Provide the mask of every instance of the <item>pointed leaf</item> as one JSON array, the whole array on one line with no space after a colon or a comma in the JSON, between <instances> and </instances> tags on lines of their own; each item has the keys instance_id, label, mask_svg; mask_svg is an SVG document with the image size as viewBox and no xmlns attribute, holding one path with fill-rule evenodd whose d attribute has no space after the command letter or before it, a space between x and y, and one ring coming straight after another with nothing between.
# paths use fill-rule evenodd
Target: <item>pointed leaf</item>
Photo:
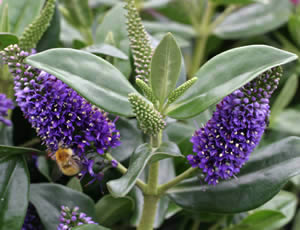
<instances>
[{"instance_id":1,"label":"pointed leaf","mask_svg":"<svg viewBox=\"0 0 300 230\"><path fill-rule=\"evenodd\" d=\"M248 163L242 168L241 173L236 176L239 178L221 182L218 186L205 185L201 185L199 179L187 180L169 191L169 196L179 205L185 208L196 211L201 211L219 213L233 213L245 211L253 209L263 204L275 196L290 178L300 173L300 138L295 137L291 137L282 140L252 154Z\"/></svg>"},{"instance_id":2,"label":"pointed leaf","mask_svg":"<svg viewBox=\"0 0 300 230\"><path fill-rule=\"evenodd\" d=\"M247 46L230 50L218 55L207 62L196 74L198 78L197 82L181 97L168 108L167 115L173 118L182 119L193 117L204 111L210 106L216 103L229 94L252 80L260 74L273 67L285 64L298 58L297 55L265 45L254 45L252 46Z\"/></svg>"},{"instance_id":3,"label":"pointed leaf","mask_svg":"<svg viewBox=\"0 0 300 230\"><path fill-rule=\"evenodd\" d=\"M12 44L16 44L18 43L18 39L14 34L8 33L0 33L0 50L1 50Z\"/></svg>"},{"instance_id":4,"label":"pointed leaf","mask_svg":"<svg viewBox=\"0 0 300 230\"><path fill-rule=\"evenodd\" d=\"M35 207L44 226L46 230L56 230L59 223L59 218L62 204L63 205L73 209L77 205L80 209L80 211L85 213L89 216L93 218L95 213L94 207L94 203L89 197L84 194L64 186L55 184L40 183L42 184L32 184L30 187L30 202L32 202Z\"/></svg>"},{"instance_id":5,"label":"pointed leaf","mask_svg":"<svg viewBox=\"0 0 300 230\"><path fill-rule=\"evenodd\" d=\"M28 64L43 70L55 76L64 82L93 104L109 112L124 116L134 116L128 98L128 93L138 93L122 74L122 73L109 63L101 58L86 52L66 48L64 49L53 49L31 56L26 59Z\"/></svg>"},{"instance_id":6,"label":"pointed leaf","mask_svg":"<svg viewBox=\"0 0 300 230\"><path fill-rule=\"evenodd\" d=\"M287 22L292 11L291 2L287 0L271 0L269 4L263 4L259 3L250 5L242 8L234 12L230 15L220 24L216 28L214 32L219 37L227 39L236 39L248 37L263 34L275 29Z\"/></svg>"},{"instance_id":7,"label":"pointed leaf","mask_svg":"<svg viewBox=\"0 0 300 230\"><path fill-rule=\"evenodd\" d=\"M101 44L100 44L89 46L83 49L83 50L91 53L107 55L113 57L119 58L121 59L128 60L128 57L124 52L117 48L113 46L108 44L103 43Z\"/></svg>"},{"instance_id":8,"label":"pointed leaf","mask_svg":"<svg viewBox=\"0 0 300 230\"><path fill-rule=\"evenodd\" d=\"M1 155L0 158L0 230L15 229L21 229L27 210L29 191L29 175L25 159L22 155L15 155L11 156L7 155Z\"/></svg>"},{"instance_id":9,"label":"pointed leaf","mask_svg":"<svg viewBox=\"0 0 300 230\"><path fill-rule=\"evenodd\" d=\"M30 148L21 147L9 146L0 145L0 156L3 155L8 155L19 154L36 153L42 153L42 151L36 149Z\"/></svg>"},{"instance_id":10,"label":"pointed leaf","mask_svg":"<svg viewBox=\"0 0 300 230\"><path fill-rule=\"evenodd\" d=\"M181 52L173 36L169 32L163 39L160 43L155 50L151 63L151 68L150 79L153 92L157 99L158 99L162 105L164 102L175 87L181 70Z\"/></svg>"},{"instance_id":11,"label":"pointed leaf","mask_svg":"<svg viewBox=\"0 0 300 230\"><path fill-rule=\"evenodd\" d=\"M105 195L107 196L102 197L97 203L95 207L96 209L97 223L98 223L105 226L111 226L117 222L127 217L129 217L134 208L134 200L130 197L115 198L110 195Z\"/></svg>"},{"instance_id":12,"label":"pointed leaf","mask_svg":"<svg viewBox=\"0 0 300 230\"><path fill-rule=\"evenodd\" d=\"M180 157L185 157L181 154L180 150L176 144L172 142L163 142L159 148L155 150L151 159L151 163L162 160L167 158Z\"/></svg>"}]
</instances>

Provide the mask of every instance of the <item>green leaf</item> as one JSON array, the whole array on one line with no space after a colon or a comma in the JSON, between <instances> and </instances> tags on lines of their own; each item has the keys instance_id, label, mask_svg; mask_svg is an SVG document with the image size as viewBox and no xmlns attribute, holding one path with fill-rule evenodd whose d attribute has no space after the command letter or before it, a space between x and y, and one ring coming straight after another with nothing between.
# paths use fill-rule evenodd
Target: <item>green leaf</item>
<instances>
[{"instance_id":1,"label":"green leaf","mask_svg":"<svg viewBox=\"0 0 300 230\"><path fill-rule=\"evenodd\" d=\"M13 145L13 130L12 126L7 126L3 124L0 124L0 145L11 146Z\"/></svg>"},{"instance_id":2,"label":"green leaf","mask_svg":"<svg viewBox=\"0 0 300 230\"><path fill-rule=\"evenodd\" d=\"M2 8L7 4L8 4L8 11L10 28L10 32L11 32L18 35L18 36L22 34L25 28L26 27L39 15L40 11L41 10L44 3L44 0L3 0L1 5L0 3L0 12L2 12Z\"/></svg>"},{"instance_id":3,"label":"green leaf","mask_svg":"<svg viewBox=\"0 0 300 230\"><path fill-rule=\"evenodd\" d=\"M106 61L101 58L83 51L81 51L70 49L53 49L28 57L26 60L28 64L43 70L55 76L64 82L93 104L109 112L124 116L132 116L134 115L132 111L131 106L128 100L128 93L137 93L137 92L121 73L116 68Z\"/></svg>"},{"instance_id":4,"label":"green leaf","mask_svg":"<svg viewBox=\"0 0 300 230\"><path fill-rule=\"evenodd\" d=\"M115 197L124 197L134 186L136 181L143 171L146 166L149 162L153 162L167 158L174 157L180 157L181 155L179 150L176 144L169 142L162 143L161 147L157 149L152 149L150 145L146 143L139 146L132 155L127 173L119 179L108 181L107 186L111 194Z\"/></svg>"},{"instance_id":5,"label":"green leaf","mask_svg":"<svg viewBox=\"0 0 300 230\"><path fill-rule=\"evenodd\" d=\"M34 153L42 153L42 151L36 149L30 148L20 147L10 146L0 145L0 156L5 155L23 154Z\"/></svg>"},{"instance_id":6,"label":"green leaf","mask_svg":"<svg viewBox=\"0 0 300 230\"><path fill-rule=\"evenodd\" d=\"M300 211L298 211L293 224L292 230L300 230Z\"/></svg>"},{"instance_id":7,"label":"green leaf","mask_svg":"<svg viewBox=\"0 0 300 230\"><path fill-rule=\"evenodd\" d=\"M253 36L260 35L266 33L275 29L287 22L291 13L291 5L290 1L284 0L273 0L268 4L261 4L259 3L246 6L234 12L230 15L226 17L224 21L217 26L214 31L214 34L222 38L227 39L238 39Z\"/></svg>"},{"instance_id":8,"label":"green leaf","mask_svg":"<svg viewBox=\"0 0 300 230\"><path fill-rule=\"evenodd\" d=\"M93 224L85 224L87 225L83 225L76 227L72 228L72 230L110 230L110 229L105 227Z\"/></svg>"},{"instance_id":9,"label":"green leaf","mask_svg":"<svg viewBox=\"0 0 300 230\"><path fill-rule=\"evenodd\" d=\"M107 196L102 197L97 203L95 207L96 209L96 215L97 217L96 222L102 225L107 226L111 226L117 222L127 217L129 217L134 208L134 202L132 198L130 197L115 198L110 195L105 195Z\"/></svg>"},{"instance_id":10,"label":"green leaf","mask_svg":"<svg viewBox=\"0 0 300 230\"><path fill-rule=\"evenodd\" d=\"M297 204L297 198L293 193L282 191L272 199L262 206L250 212L248 216L239 223L233 227L232 227L225 230L258 230L256 229L272 230L279 229L288 223L294 216Z\"/></svg>"},{"instance_id":11,"label":"green leaf","mask_svg":"<svg viewBox=\"0 0 300 230\"><path fill-rule=\"evenodd\" d=\"M210 0L218 4L223 4L227 5L232 4L247 4L256 2L265 4L269 4L271 0Z\"/></svg>"},{"instance_id":12,"label":"green leaf","mask_svg":"<svg viewBox=\"0 0 300 230\"><path fill-rule=\"evenodd\" d=\"M27 209L29 192L29 175L27 167L26 162L23 156L19 155L15 155L11 156L7 155L1 155L0 158L0 230L15 229L21 229L25 218Z\"/></svg>"},{"instance_id":13,"label":"green leaf","mask_svg":"<svg viewBox=\"0 0 300 230\"><path fill-rule=\"evenodd\" d=\"M197 34L193 28L192 26L175 22L172 21L167 23L150 21L143 21L143 24L148 32L153 33L165 33L170 32L174 34L177 34L187 39L192 38L197 36Z\"/></svg>"},{"instance_id":14,"label":"green leaf","mask_svg":"<svg viewBox=\"0 0 300 230\"><path fill-rule=\"evenodd\" d=\"M74 190L79 192L83 192L82 186L80 182L80 179L76 178L78 177L74 177L70 179L67 185L67 187L68 187Z\"/></svg>"},{"instance_id":15,"label":"green leaf","mask_svg":"<svg viewBox=\"0 0 300 230\"><path fill-rule=\"evenodd\" d=\"M18 43L18 39L14 34L6 33L0 33L0 50L1 50L12 44L16 44Z\"/></svg>"},{"instance_id":16,"label":"green leaf","mask_svg":"<svg viewBox=\"0 0 300 230\"><path fill-rule=\"evenodd\" d=\"M60 34L61 27L60 24L61 17L58 9L56 5L56 8L54 14L50 23L50 25L40 40L37 45L37 51L40 52L51 48L55 48L58 46Z\"/></svg>"},{"instance_id":17,"label":"green leaf","mask_svg":"<svg viewBox=\"0 0 300 230\"><path fill-rule=\"evenodd\" d=\"M149 0L147 1L142 4L142 8L145 9L150 9L148 8L153 9L160 8L166 5L173 0Z\"/></svg>"},{"instance_id":18,"label":"green leaf","mask_svg":"<svg viewBox=\"0 0 300 230\"><path fill-rule=\"evenodd\" d=\"M288 28L291 35L293 39L296 43L299 49L300 47L300 33L299 29L300 23L300 18L299 14L294 14L296 15L292 15L289 20L288 24Z\"/></svg>"},{"instance_id":19,"label":"green leaf","mask_svg":"<svg viewBox=\"0 0 300 230\"><path fill-rule=\"evenodd\" d=\"M181 70L181 52L173 36L169 32L163 39L157 47L154 52L151 63L151 68L150 79L153 92L156 97L162 105L172 91L175 87Z\"/></svg>"},{"instance_id":20,"label":"green leaf","mask_svg":"<svg viewBox=\"0 0 300 230\"><path fill-rule=\"evenodd\" d=\"M118 161L121 162L129 158L137 147L142 144L143 144L143 136L142 131L138 129L136 120L124 118L119 118L116 124L121 135L120 139L122 143L123 144L118 147L113 149L111 149L111 153L114 158Z\"/></svg>"},{"instance_id":21,"label":"green leaf","mask_svg":"<svg viewBox=\"0 0 300 230\"><path fill-rule=\"evenodd\" d=\"M291 102L297 91L298 85L298 76L296 75L291 75L293 76L289 77L284 86L277 97L276 96L276 100L273 105L271 109L271 116L270 120L276 119L276 115L277 116L282 112L285 107L289 105L290 101Z\"/></svg>"},{"instance_id":22,"label":"green leaf","mask_svg":"<svg viewBox=\"0 0 300 230\"><path fill-rule=\"evenodd\" d=\"M38 156L37 161L37 167L41 174L47 178L48 180L48 181L52 182L52 179L51 179L49 167L48 160L45 156Z\"/></svg>"},{"instance_id":23,"label":"green leaf","mask_svg":"<svg viewBox=\"0 0 300 230\"><path fill-rule=\"evenodd\" d=\"M300 135L300 128L299 123L300 111L295 109L286 109L277 116L274 120L272 124L271 129L274 130L281 132L286 132L290 134L291 135Z\"/></svg>"},{"instance_id":24,"label":"green leaf","mask_svg":"<svg viewBox=\"0 0 300 230\"><path fill-rule=\"evenodd\" d=\"M89 216L93 218L95 213L94 206L94 202L89 197L82 193L73 190L62 185L54 184L40 183L42 184L32 184L30 187L30 202L32 202L35 207L44 226L46 230L56 230L59 223L59 218L62 204L63 205L73 209L77 205L80 209L80 211L85 213Z\"/></svg>"},{"instance_id":25,"label":"green leaf","mask_svg":"<svg viewBox=\"0 0 300 230\"><path fill-rule=\"evenodd\" d=\"M8 10L8 4L7 4L3 7L2 8L2 14L0 24L0 32L9 32L9 25Z\"/></svg>"},{"instance_id":26,"label":"green leaf","mask_svg":"<svg viewBox=\"0 0 300 230\"><path fill-rule=\"evenodd\" d=\"M282 140L252 154L249 160L237 176L239 178L221 182L217 186L205 185L201 185L198 179L194 179L188 180L175 187L169 191L169 196L181 207L195 211L201 211L219 213L235 213L253 209L263 204L275 196L290 178L300 173L299 165L300 163L300 138L292 137Z\"/></svg>"},{"instance_id":27,"label":"green leaf","mask_svg":"<svg viewBox=\"0 0 300 230\"><path fill-rule=\"evenodd\" d=\"M113 46L108 44L103 43L101 44L100 44L89 46L83 49L83 50L91 53L107 55L113 57L119 58L121 59L128 60L128 57L124 52L117 48Z\"/></svg>"},{"instance_id":28,"label":"green leaf","mask_svg":"<svg viewBox=\"0 0 300 230\"><path fill-rule=\"evenodd\" d=\"M107 43L106 39L108 34L112 34L115 43L114 46L121 50L128 56L130 55L129 41L126 28L127 28L126 22L127 20L125 16L126 12L124 8L124 3L120 3L115 6L110 10L106 14L101 23L96 29L95 42L97 44ZM131 73L131 65L130 60L125 60L115 59L114 64L128 79Z\"/></svg>"},{"instance_id":29,"label":"green leaf","mask_svg":"<svg viewBox=\"0 0 300 230\"><path fill-rule=\"evenodd\" d=\"M281 50L269 46L259 45L255 45L251 46L247 46L230 50L218 55L210 60L204 65L200 69L196 74L198 78L197 82L181 97L168 108L167 115L173 118L180 119L184 119L193 117L204 111L210 106L215 104L226 96L255 78L260 74L273 67L290 62L298 58L297 55Z\"/></svg>"}]
</instances>

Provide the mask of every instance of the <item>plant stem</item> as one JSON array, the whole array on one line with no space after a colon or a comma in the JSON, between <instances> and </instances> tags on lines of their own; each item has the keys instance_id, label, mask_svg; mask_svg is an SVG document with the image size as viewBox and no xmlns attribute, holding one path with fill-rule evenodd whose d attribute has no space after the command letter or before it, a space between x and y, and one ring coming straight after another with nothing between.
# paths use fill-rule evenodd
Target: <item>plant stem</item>
<instances>
[{"instance_id":1,"label":"plant stem","mask_svg":"<svg viewBox=\"0 0 300 230\"><path fill-rule=\"evenodd\" d=\"M200 221L201 220L198 219L194 220L194 222L192 226L192 229L190 230L198 230L200 226Z\"/></svg>"},{"instance_id":2,"label":"plant stem","mask_svg":"<svg viewBox=\"0 0 300 230\"><path fill-rule=\"evenodd\" d=\"M145 191L147 186L142 180L138 179L137 178L136 184L143 192ZM118 164L116 168L121 174L126 174L127 170L127 168L119 162L118 163ZM109 161L115 160L116 161L111 155L110 153L106 153L103 157Z\"/></svg>"},{"instance_id":3,"label":"plant stem","mask_svg":"<svg viewBox=\"0 0 300 230\"><path fill-rule=\"evenodd\" d=\"M149 168L149 172L148 181L146 192L144 192L144 201L143 212L142 217L137 229L140 230L152 230L154 224L158 201L159 203L160 197L156 194L158 193L158 189L159 167L159 161L152 163ZM162 139L162 131L156 135L151 137L151 144L153 148L156 148L160 146Z\"/></svg>"},{"instance_id":4,"label":"plant stem","mask_svg":"<svg viewBox=\"0 0 300 230\"><path fill-rule=\"evenodd\" d=\"M231 5L227 7L214 21L210 26L209 28L210 32L211 34L215 28L224 21L225 18L232 12L239 7L236 5Z\"/></svg>"},{"instance_id":5,"label":"plant stem","mask_svg":"<svg viewBox=\"0 0 300 230\"><path fill-rule=\"evenodd\" d=\"M159 197L157 196L149 195L145 195L144 197L144 201L143 212L141 220L137 229L138 230L152 230L155 219L157 206L159 199Z\"/></svg>"},{"instance_id":6,"label":"plant stem","mask_svg":"<svg viewBox=\"0 0 300 230\"><path fill-rule=\"evenodd\" d=\"M190 168L188 169L176 177L172 180L158 187L158 194L161 195L166 192L166 191L179 183L183 180L188 177L192 174L198 169L196 168Z\"/></svg>"},{"instance_id":7,"label":"plant stem","mask_svg":"<svg viewBox=\"0 0 300 230\"><path fill-rule=\"evenodd\" d=\"M196 46L192 62L191 68L189 74L189 78L192 78L197 71L199 67L203 62L205 52L205 48L207 43L208 38L210 34L209 26L211 18L214 12L215 7L213 3L209 1L208 1L206 10L198 33L198 37L196 40Z\"/></svg>"}]
</instances>

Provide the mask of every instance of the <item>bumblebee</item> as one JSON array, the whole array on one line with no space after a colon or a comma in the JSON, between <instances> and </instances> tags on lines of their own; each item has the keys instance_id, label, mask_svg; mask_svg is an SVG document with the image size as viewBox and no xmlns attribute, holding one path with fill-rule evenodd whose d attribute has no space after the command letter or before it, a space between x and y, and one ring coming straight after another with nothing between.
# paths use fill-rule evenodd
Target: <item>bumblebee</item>
<instances>
[{"instance_id":1,"label":"bumblebee","mask_svg":"<svg viewBox=\"0 0 300 230\"><path fill-rule=\"evenodd\" d=\"M80 160L78 157L74 156L74 153L72 149L68 148L63 148L61 147L56 151L55 156L57 164L58 165L60 170L64 175L71 176L78 174L81 170Z\"/></svg>"}]
</instances>

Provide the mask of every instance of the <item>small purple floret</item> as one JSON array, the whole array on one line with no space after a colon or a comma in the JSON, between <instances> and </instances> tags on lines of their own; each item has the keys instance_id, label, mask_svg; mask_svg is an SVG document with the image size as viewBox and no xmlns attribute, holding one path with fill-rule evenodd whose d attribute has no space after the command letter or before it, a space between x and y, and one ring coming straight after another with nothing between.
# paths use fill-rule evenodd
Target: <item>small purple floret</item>
<instances>
[{"instance_id":1,"label":"small purple floret","mask_svg":"<svg viewBox=\"0 0 300 230\"><path fill-rule=\"evenodd\" d=\"M8 111L9 109L13 109L14 107L13 103L11 99L7 98L5 94L0 94L0 124L1 122L4 123L6 125L10 126L12 124L11 121L5 118L6 117L8 116Z\"/></svg>"}]
</instances>

